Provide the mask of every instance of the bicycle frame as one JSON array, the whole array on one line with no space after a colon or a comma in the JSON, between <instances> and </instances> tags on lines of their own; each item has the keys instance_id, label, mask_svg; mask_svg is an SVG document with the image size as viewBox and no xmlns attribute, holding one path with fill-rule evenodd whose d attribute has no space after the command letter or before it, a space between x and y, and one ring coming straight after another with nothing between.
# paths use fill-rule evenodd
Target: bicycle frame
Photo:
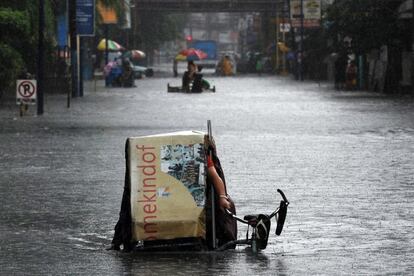
<instances>
[{"instance_id":1,"label":"bicycle frame","mask_svg":"<svg viewBox=\"0 0 414 276\"><path fill-rule=\"evenodd\" d=\"M274 216L276 220L276 235L280 235L282 231L285 220L289 202L283 192L279 189L277 189L282 198L278 207L269 215L261 214L245 215L243 219L237 216L230 211L226 209L226 213L234 219L248 226L245 239L235 240L229 242L219 247L212 250L213 251L223 251L238 245L244 245L249 246L254 254L266 248L271 225L271 220ZM182 250L188 250L193 251L206 249L200 242L193 239L183 238L178 241L177 240L169 241L164 240L156 241L150 241L150 245L143 242L136 245L134 251L140 252L157 251L175 251L179 248ZM249 238L250 228L252 228L251 236Z\"/></svg>"},{"instance_id":2,"label":"bicycle frame","mask_svg":"<svg viewBox=\"0 0 414 276\"><path fill-rule=\"evenodd\" d=\"M275 217L277 226L276 229L276 235L280 235L282 231L286 216L287 210L287 206L290 204L283 192L279 189L277 189L281 196L283 200L281 200L279 207L269 215L261 214L251 215L247 215L242 219L226 209L226 213L236 220L244 224L247 224L248 226L245 239L237 240L229 242L216 249L217 251L221 251L225 250L230 247L236 245L247 245L251 247L253 253L257 253L258 251L266 248L271 224L271 219ZM249 232L250 226L252 229L252 233L249 239Z\"/></svg>"}]
</instances>

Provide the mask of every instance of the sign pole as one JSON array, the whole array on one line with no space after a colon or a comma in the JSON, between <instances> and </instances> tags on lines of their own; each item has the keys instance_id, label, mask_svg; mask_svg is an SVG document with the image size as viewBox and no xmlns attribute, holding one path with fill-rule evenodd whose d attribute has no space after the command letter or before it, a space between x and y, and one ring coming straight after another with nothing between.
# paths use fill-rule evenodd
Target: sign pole
<instances>
[{"instance_id":1,"label":"sign pole","mask_svg":"<svg viewBox=\"0 0 414 276\"><path fill-rule=\"evenodd\" d=\"M212 248L215 249L217 248L216 227L215 207L215 194L214 185L211 185L211 205L212 225ZM208 139L212 139L212 136L211 121L207 119ZM208 154L212 159L212 154L210 150L208 153Z\"/></svg>"},{"instance_id":2,"label":"sign pole","mask_svg":"<svg viewBox=\"0 0 414 276\"><path fill-rule=\"evenodd\" d=\"M276 69L275 67L276 74L279 74L279 62L280 64L279 57L279 49L278 44L279 46L279 41L280 23L278 11L276 11L276 43L275 47L276 55Z\"/></svg>"},{"instance_id":3,"label":"sign pole","mask_svg":"<svg viewBox=\"0 0 414 276\"><path fill-rule=\"evenodd\" d=\"M107 24L106 23L104 28L105 36L105 65L108 64L109 60L108 59L108 41L109 29L109 25Z\"/></svg>"},{"instance_id":4,"label":"sign pole","mask_svg":"<svg viewBox=\"0 0 414 276\"><path fill-rule=\"evenodd\" d=\"M284 50L282 55L283 57L282 63L283 67L282 71L282 75L287 75L286 66L286 53ZM282 34L282 39L284 44L286 44L285 39L285 34L286 30L284 30ZM283 23L284 25L286 24L284 23Z\"/></svg>"},{"instance_id":5,"label":"sign pole","mask_svg":"<svg viewBox=\"0 0 414 276\"><path fill-rule=\"evenodd\" d=\"M77 69L77 96L80 96L81 94L81 76L80 72L81 68L81 60L80 43L80 37L77 33L76 38L77 63L76 61Z\"/></svg>"},{"instance_id":6,"label":"sign pole","mask_svg":"<svg viewBox=\"0 0 414 276\"><path fill-rule=\"evenodd\" d=\"M38 53L37 76L37 88L38 92L37 99L37 113L38 115L42 115L44 111L43 105L44 101L43 97L44 65L44 24L45 26L44 17L44 0L39 0L39 13L38 48Z\"/></svg>"},{"instance_id":7,"label":"sign pole","mask_svg":"<svg viewBox=\"0 0 414 276\"><path fill-rule=\"evenodd\" d=\"M71 19L70 18L70 1L72 0L66 0L66 7L67 19L66 24L68 27L68 29L66 32L65 35L66 39L68 37L68 33L67 32L69 29L70 32L69 25L71 23L69 23ZM71 89L67 89L67 108L70 108L71 94ZM66 49L64 50L65 54L65 59L66 57L66 53L67 53L69 58L71 58L71 53L69 49L68 48L68 43L66 43ZM70 43L70 38L68 42Z\"/></svg>"},{"instance_id":8,"label":"sign pole","mask_svg":"<svg viewBox=\"0 0 414 276\"><path fill-rule=\"evenodd\" d=\"M84 78L83 74L84 58L84 39L82 39L82 36L79 36L79 76L79 96L82 97L83 97L84 93Z\"/></svg>"},{"instance_id":9,"label":"sign pole","mask_svg":"<svg viewBox=\"0 0 414 276\"><path fill-rule=\"evenodd\" d=\"M77 50L76 27L76 0L69 0L69 23L70 41L71 63L71 76L72 80L71 85L72 97L76 97L78 96L77 81L77 53L76 48Z\"/></svg>"},{"instance_id":10,"label":"sign pole","mask_svg":"<svg viewBox=\"0 0 414 276\"><path fill-rule=\"evenodd\" d=\"M302 81L304 80L303 71L303 47L304 29L304 18L303 1L305 0L301 0L300 3L300 36L299 55L299 80Z\"/></svg>"},{"instance_id":11,"label":"sign pole","mask_svg":"<svg viewBox=\"0 0 414 276\"><path fill-rule=\"evenodd\" d=\"M83 41L82 36L94 36L95 6L95 0L76 0L76 34L77 64L77 96L83 97L83 81L84 49L82 41Z\"/></svg>"}]
</instances>

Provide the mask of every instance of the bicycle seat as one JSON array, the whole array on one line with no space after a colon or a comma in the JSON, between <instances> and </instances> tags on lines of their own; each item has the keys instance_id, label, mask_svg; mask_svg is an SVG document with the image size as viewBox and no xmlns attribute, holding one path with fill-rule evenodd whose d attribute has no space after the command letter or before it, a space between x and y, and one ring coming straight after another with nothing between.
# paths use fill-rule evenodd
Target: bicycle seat
<instances>
[{"instance_id":1,"label":"bicycle seat","mask_svg":"<svg viewBox=\"0 0 414 276\"><path fill-rule=\"evenodd\" d=\"M246 215L244 216L244 220L249 221L256 220L256 222L260 214L252 214L250 215Z\"/></svg>"}]
</instances>

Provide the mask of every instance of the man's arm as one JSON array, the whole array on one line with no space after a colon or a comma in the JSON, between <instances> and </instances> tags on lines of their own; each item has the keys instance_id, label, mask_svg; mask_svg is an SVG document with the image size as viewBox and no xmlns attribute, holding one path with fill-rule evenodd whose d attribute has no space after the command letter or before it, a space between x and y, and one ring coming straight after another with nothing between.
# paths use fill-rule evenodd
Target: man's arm
<instances>
[{"instance_id":1,"label":"man's arm","mask_svg":"<svg viewBox=\"0 0 414 276\"><path fill-rule=\"evenodd\" d=\"M224 185L224 183L218 174L214 166L209 166L208 169L208 174L211 179L212 179L214 187L216 191L220 198L219 199L219 203L220 207L226 209L230 209L230 203L228 200Z\"/></svg>"}]
</instances>

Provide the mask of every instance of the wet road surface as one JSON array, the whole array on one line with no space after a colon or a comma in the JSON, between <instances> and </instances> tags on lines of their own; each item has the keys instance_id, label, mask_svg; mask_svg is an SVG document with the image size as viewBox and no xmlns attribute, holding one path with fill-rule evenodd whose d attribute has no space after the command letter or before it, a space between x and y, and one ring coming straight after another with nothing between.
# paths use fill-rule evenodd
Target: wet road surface
<instances>
[{"instance_id":1,"label":"wet road surface","mask_svg":"<svg viewBox=\"0 0 414 276\"><path fill-rule=\"evenodd\" d=\"M8 100L0 104L0 220L0 275L58 275L62 274L107 275L279 275L397 274L408 275L414 273L414 99L406 96L393 97L367 92L337 92L324 85L296 82L286 78L249 76L232 78L208 78L217 88L217 93L188 94L166 93L167 82L178 85L179 79L158 78L138 80L136 88L104 88L99 85L97 91L88 83L84 98L73 99L71 109L66 108L65 95L46 96L45 114L38 117L33 115L35 108L31 107L28 116L20 118L16 106ZM270 235L268 247L256 257L240 247L234 252L209 254L203 253L128 254L104 250L110 243L120 207L124 176L124 144L127 137L183 130L205 130L207 119L212 120L213 130L231 196L234 200L239 214L263 212L270 213L279 203L277 188L283 189L291 202L284 231L281 236ZM243 237L245 228L239 224L239 238Z\"/></svg>"}]
</instances>

